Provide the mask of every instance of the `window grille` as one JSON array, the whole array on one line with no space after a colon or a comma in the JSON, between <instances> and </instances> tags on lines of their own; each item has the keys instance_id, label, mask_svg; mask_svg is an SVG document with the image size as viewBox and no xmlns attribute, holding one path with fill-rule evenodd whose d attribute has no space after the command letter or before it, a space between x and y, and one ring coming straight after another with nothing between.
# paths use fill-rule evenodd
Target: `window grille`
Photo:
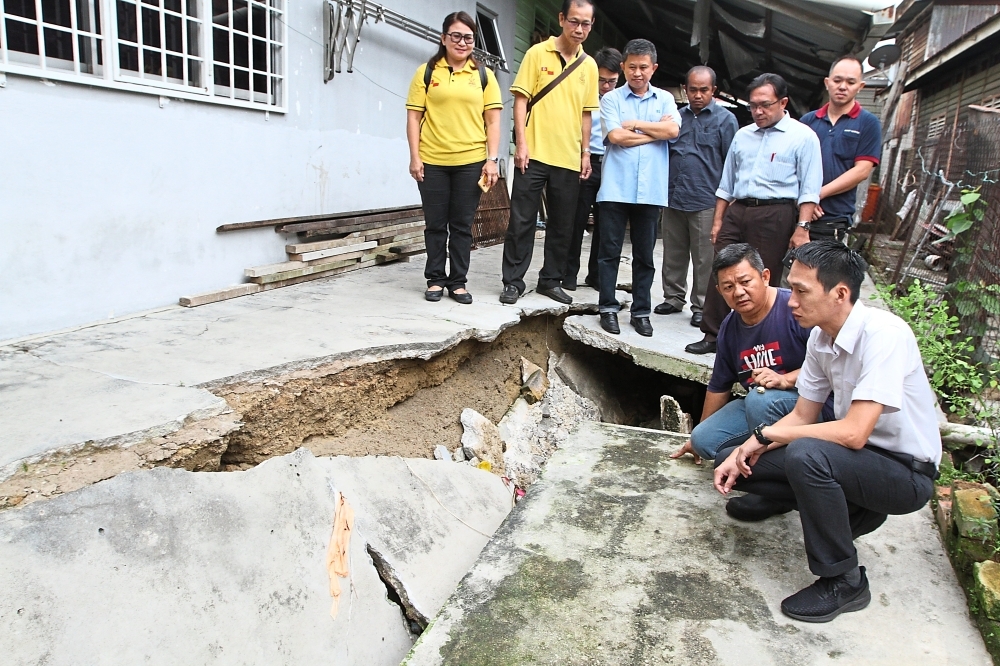
<instances>
[{"instance_id":1,"label":"window grille","mask_svg":"<svg viewBox=\"0 0 1000 666\"><path fill-rule=\"evenodd\" d=\"M989 109L1000 110L1000 95L994 95L994 96L984 99L981 105L982 106Z\"/></svg>"},{"instance_id":2,"label":"window grille","mask_svg":"<svg viewBox=\"0 0 1000 666\"><path fill-rule=\"evenodd\" d=\"M284 21L285 0L0 0L0 71L130 91L278 111L285 111L286 60L284 51L287 33Z\"/></svg>"}]
</instances>

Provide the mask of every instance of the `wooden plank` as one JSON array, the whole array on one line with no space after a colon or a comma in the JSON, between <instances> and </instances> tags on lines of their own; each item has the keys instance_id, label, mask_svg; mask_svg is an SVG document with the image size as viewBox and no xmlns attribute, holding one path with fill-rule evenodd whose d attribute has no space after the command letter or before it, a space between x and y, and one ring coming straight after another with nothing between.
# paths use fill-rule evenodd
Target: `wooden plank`
<instances>
[{"instance_id":1,"label":"wooden plank","mask_svg":"<svg viewBox=\"0 0 1000 666\"><path fill-rule=\"evenodd\" d=\"M406 263L410 261L410 255L387 253L383 254L379 254L375 260L378 265L395 262Z\"/></svg>"},{"instance_id":2,"label":"wooden plank","mask_svg":"<svg viewBox=\"0 0 1000 666\"><path fill-rule=\"evenodd\" d=\"M385 227L379 228L373 231L364 233L365 240L370 240L382 238L387 236L391 236L396 233L402 233L408 230L418 231L424 229L424 221L419 221L393 225Z\"/></svg>"},{"instance_id":3,"label":"wooden plank","mask_svg":"<svg viewBox=\"0 0 1000 666\"><path fill-rule=\"evenodd\" d=\"M338 262L349 259L357 259L366 251L360 250L336 256L308 261L291 261L249 268L245 269L244 273L247 278L256 278L283 272L301 269L305 267Z\"/></svg>"},{"instance_id":4,"label":"wooden plank","mask_svg":"<svg viewBox=\"0 0 1000 666\"><path fill-rule=\"evenodd\" d=\"M397 213L416 209L420 210L420 206L406 206L376 209L370 209L329 214L324 214L270 219L257 221L219 225L216 229L217 232L225 232L282 225L286 224L354 217L359 217L367 215Z\"/></svg>"},{"instance_id":5,"label":"wooden plank","mask_svg":"<svg viewBox=\"0 0 1000 666\"><path fill-rule=\"evenodd\" d=\"M287 254L298 254L348 245L353 243L362 242L360 232L356 232L340 239L308 243L290 244L285 246Z\"/></svg>"},{"instance_id":6,"label":"wooden plank","mask_svg":"<svg viewBox=\"0 0 1000 666\"><path fill-rule=\"evenodd\" d=\"M395 254L399 254L423 251L426 251L425 244L423 242L389 247L389 251Z\"/></svg>"},{"instance_id":7,"label":"wooden plank","mask_svg":"<svg viewBox=\"0 0 1000 666\"><path fill-rule=\"evenodd\" d=\"M339 229L363 223L378 223L384 225L389 222L417 217L423 218L422 209L418 207L393 212L374 215L363 215L348 217L330 218L304 222L285 224L275 229L282 233L290 233L326 229Z\"/></svg>"},{"instance_id":8,"label":"wooden plank","mask_svg":"<svg viewBox=\"0 0 1000 666\"><path fill-rule=\"evenodd\" d=\"M372 241L368 242L356 243L355 244L296 254L290 254L289 257L291 261L303 261L310 262L315 260L349 254L370 249L377 246L377 241Z\"/></svg>"},{"instance_id":9,"label":"wooden plank","mask_svg":"<svg viewBox=\"0 0 1000 666\"><path fill-rule=\"evenodd\" d=\"M359 263L357 258L339 260L331 263L326 263L311 265L307 264L299 268L253 277L250 279L254 282L260 284L265 284L277 281L309 275L327 272Z\"/></svg>"},{"instance_id":10,"label":"wooden plank","mask_svg":"<svg viewBox=\"0 0 1000 666\"><path fill-rule=\"evenodd\" d=\"M192 296L184 296L179 299L179 305L186 307L195 307L210 303L218 302L234 298L259 292L261 289L259 284L252 283L231 286L226 288L203 293Z\"/></svg>"},{"instance_id":11,"label":"wooden plank","mask_svg":"<svg viewBox=\"0 0 1000 666\"><path fill-rule=\"evenodd\" d=\"M350 225L346 227L328 228L315 229L302 232L307 237L322 235L327 235L331 233L341 233L359 231L368 231L380 229L386 226L386 222L365 222ZM423 215L402 218L408 223L415 222L423 223Z\"/></svg>"},{"instance_id":12,"label":"wooden plank","mask_svg":"<svg viewBox=\"0 0 1000 666\"><path fill-rule=\"evenodd\" d=\"M355 263L343 267L330 270L325 272L305 275L267 283L259 285L261 291L267 291L317 279L330 277L352 271L370 267L377 264L373 259L368 261Z\"/></svg>"},{"instance_id":13,"label":"wooden plank","mask_svg":"<svg viewBox=\"0 0 1000 666\"><path fill-rule=\"evenodd\" d=\"M422 239L424 235L423 231L406 234L401 234L384 238L377 241L378 245L381 246L396 244L401 244L401 241L407 241L414 242L413 239Z\"/></svg>"}]
</instances>

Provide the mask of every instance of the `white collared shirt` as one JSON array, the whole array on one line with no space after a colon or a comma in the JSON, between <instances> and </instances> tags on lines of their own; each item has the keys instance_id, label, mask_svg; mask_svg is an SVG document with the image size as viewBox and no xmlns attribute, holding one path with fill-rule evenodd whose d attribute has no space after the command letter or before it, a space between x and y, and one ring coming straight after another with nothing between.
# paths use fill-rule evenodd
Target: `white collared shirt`
<instances>
[{"instance_id":1,"label":"white collared shirt","mask_svg":"<svg viewBox=\"0 0 1000 666\"><path fill-rule=\"evenodd\" d=\"M867 307L858 301L834 341L818 327L814 328L808 341L806 355L796 385L800 396L817 403L824 403L832 390L835 396L834 407L836 419L844 419L853 400L866 400L881 403L884 408L868 441L873 445L889 451L909 454L917 460L940 464L942 449L934 398L913 333L903 320L889 312Z\"/></svg>"}]
</instances>

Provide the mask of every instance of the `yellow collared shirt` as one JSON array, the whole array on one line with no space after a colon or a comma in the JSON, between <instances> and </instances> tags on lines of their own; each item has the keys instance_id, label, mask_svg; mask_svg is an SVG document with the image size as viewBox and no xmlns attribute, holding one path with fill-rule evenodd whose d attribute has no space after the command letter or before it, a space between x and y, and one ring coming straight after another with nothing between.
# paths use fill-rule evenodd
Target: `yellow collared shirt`
<instances>
[{"instance_id":1,"label":"yellow collared shirt","mask_svg":"<svg viewBox=\"0 0 1000 666\"><path fill-rule=\"evenodd\" d=\"M406 103L406 109L425 113L421 125L419 152L421 160L427 164L443 166L458 166L482 161L487 158L486 132L483 114L485 110L502 108L501 91L492 70L486 69L487 80L486 89L482 90L480 76L470 57L463 69L453 72L443 57L435 66L429 87L425 91L424 76L427 64L418 67L412 80Z\"/></svg>"},{"instance_id":2,"label":"yellow collared shirt","mask_svg":"<svg viewBox=\"0 0 1000 666\"><path fill-rule=\"evenodd\" d=\"M581 49L577 57L588 58L570 76L549 93L532 109L526 129L529 158L553 166L579 171L581 166L582 112L599 113L598 69L595 61ZM564 70L554 37L550 37L547 41L534 45L525 53L511 90L531 99Z\"/></svg>"}]
</instances>

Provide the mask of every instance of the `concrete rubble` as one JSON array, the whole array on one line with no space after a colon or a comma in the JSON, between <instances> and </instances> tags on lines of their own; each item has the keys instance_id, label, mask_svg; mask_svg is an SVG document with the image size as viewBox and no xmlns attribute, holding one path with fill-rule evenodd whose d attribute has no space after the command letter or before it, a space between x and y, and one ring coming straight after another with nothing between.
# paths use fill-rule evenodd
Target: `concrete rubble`
<instances>
[{"instance_id":1,"label":"concrete rubble","mask_svg":"<svg viewBox=\"0 0 1000 666\"><path fill-rule=\"evenodd\" d=\"M891 516L881 529L858 540L859 554L872 583L873 603L861 612L845 614L829 624L815 625L793 621L780 614L780 600L813 581L806 564L797 512L753 524L738 523L724 514L724 500L711 486L709 468L668 458L685 436L607 424L585 423L551 456L540 479L503 524L466 577L403 662L407 666L491 664L713 665L746 664L786 665L844 663L986 666L991 662L933 526L929 509L905 516Z\"/></svg>"},{"instance_id":2,"label":"concrete rubble","mask_svg":"<svg viewBox=\"0 0 1000 666\"><path fill-rule=\"evenodd\" d=\"M462 465L394 458L316 458L304 449L270 460L247 472L204 474L164 468L127 473L70 494L0 513L0 653L8 664L193 664L214 663L299 664L324 663L395 666L413 644L408 626L434 616L512 507L511 492L497 476ZM351 577L343 582L339 614L333 620L325 556L332 529L335 490L342 492L357 514L350 546ZM405 623L400 607L391 601L381 577L391 584L412 623Z\"/></svg>"}]
</instances>

